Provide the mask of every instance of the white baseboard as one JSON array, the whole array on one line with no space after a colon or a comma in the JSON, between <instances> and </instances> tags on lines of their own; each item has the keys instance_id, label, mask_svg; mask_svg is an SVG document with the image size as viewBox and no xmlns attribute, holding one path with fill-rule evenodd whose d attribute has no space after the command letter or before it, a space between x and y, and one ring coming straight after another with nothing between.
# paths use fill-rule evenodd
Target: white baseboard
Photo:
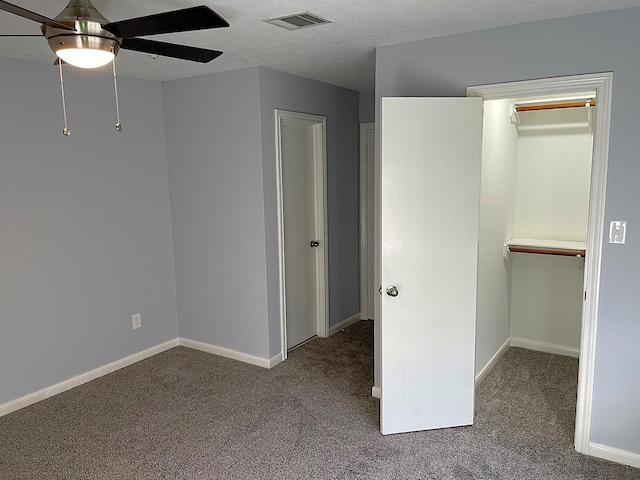
<instances>
[{"instance_id":1,"label":"white baseboard","mask_svg":"<svg viewBox=\"0 0 640 480\"><path fill-rule=\"evenodd\" d=\"M240 361L265 368L270 368L281 362L281 355L277 355L272 358L264 358L255 356L241 352L194 340L178 337L178 345L205 352Z\"/></svg>"},{"instance_id":2,"label":"white baseboard","mask_svg":"<svg viewBox=\"0 0 640 480\"><path fill-rule=\"evenodd\" d=\"M511 339L507 339L504 343L489 361L475 377L475 386L478 386L481 382L489 373L495 366L502 357L504 355L511 345Z\"/></svg>"},{"instance_id":3,"label":"white baseboard","mask_svg":"<svg viewBox=\"0 0 640 480\"><path fill-rule=\"evenodd\" d=\"M590 441L588 449L588 455L623 464L631 466L636 468L640 468L640 454L630 452L591 442Z\"/></svg>"},{"instance_id":4,"label":"white baseboard","mask_svg":"<svg viewBox=\"0 0 640 480\"><path fill-rule=\"evenodd\" d=\"M342 321L335 325L330 327L329 332L329 336L330 336L347 327L361 320L361 313L357 313Z\"/></svg>"},{"instance_id":5,"label":"white baseboard","mask_svg":"<svg viewBox=\"0 0 640 480\"><path fill-rule=\"evenodd\" d=\"M579 358L580 354L579 349L553 344L514 337L510 337L505 342L489 361L476 376L475 381L475 386L478 386L481 382L490 372L510 347L520 347L532 350L561 355Z\"/></svg>"},{"instance_id":6,"label":"white baseboard","mask_svg":"<svg viewBox=\"0 0 640 480\"><path fill-rule=\"evenodd\" d=\"M579 358L580 356L580 350L575 348L543 342L535 341L526 339L511 337L511 346L516 347L520 347L532 350L555 354Z\"/></svg>"},{"instance_id":7,"label":"white baseboard","mask_svg":"<svg viewBox=\"0 0 640 480\"><path fill-rule=\"evenodd\" d=\"M82 374L22 397L0 405L0 417L8 414L93 380L133 364L179 345L241 361L266 368L272 368L282 362L282 355L278 354L271 358L267 359L196 341L182 338L176 338L158 345Z\"/></svg>"},{"instance_id":8,"label":"white baseboard","mask_svg":"<svg viewBox=\"0 0 640 480\"><path fill-rule=\"evenodd\" d=\"M381 396L381 388L379 387L373 386L372 389L372 397L379 398L380 400Z\"/></svg>"},{"instance_id":9,"label":"white baseboard","mask_svg":"<svg viewBox=\"0 0 640 480\"><path fill-rule=\"evenodd\" d=\"M282 358L282 353L279 353L273 357L269 359L269 364L268 368L272 368L281 363L282 363L283 359Z\"/></svg>"},{"instance_id":10,"label":"white baseboard","mask_svg":"<svg viewBox=\"0 0 640 480\"><path fill-rule=\"evenodd\" d=\"M4 404L0 405L0 417L8 414L30 405L54 396L58 394L133 364L176 346L179 344L176 338L158 345L116 361L66 380L57 384L45 388Z\"/></svg>"}]
</instances>

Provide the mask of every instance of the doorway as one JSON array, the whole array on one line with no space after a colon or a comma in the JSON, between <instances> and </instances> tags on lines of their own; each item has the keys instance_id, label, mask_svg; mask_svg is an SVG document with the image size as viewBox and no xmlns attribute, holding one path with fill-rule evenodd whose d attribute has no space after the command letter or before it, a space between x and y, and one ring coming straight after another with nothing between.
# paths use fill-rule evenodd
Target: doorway
<instances>
[{"instance_id":1,"label":"doorway","mask_svg":"<svg viewBox=\"0 0 640 480\"><path fill-rule=\"evenodd\" d=\"M327 260L326 195L326 117L281 110L276 110L276 155L278 212L279 276L282 358L286 359L289 350L317 336L326 337L328 330Z\"/></svg>"},{"instance_id":2,"label":"doorway","mask_svg":"<svg viewBox=\"0 0 640 480\"><path fill-rule=\"evenodd\" d=\"M594 92L597 105L592 114L593 141L591 171L588 188L589 194L587 213L586 249L587 253L584 263L583 285L581 290L582 306L579 347L580 356L574 444L578 452L588 454L592 399L592 389L595 364L595 343L602 243L604 232L604 211L610 120L612 81L612 73L582 75L493 85L469 87L466 95L473 97L481 97L484 101L531 97L555 96L560 97L581 92Z\"/></svg>"},{"instance_id":3,"label":"doorway","mask_svg":"<svg viewBox=\"0 0 640 480\"><path fill-rule=\"evenodd\" d=\"M600 264L602 245L612 83L612 73L603 73L468 88L468 99L382 99L380 148L381 154L381 280L382 286L380 330L381 342L381 426L397 420L398 428L389 428L387 433L469 424L469 408L473 411L476 285L478 232L473 228L478 225L480 173L476 130L466 130L472 118L482 127L482 102L487 100L530 97L588 91L595 91L598 103L594 116L593 160L588 213L587 248L584 270L584 298L580 344L581 358L579 370L575 446L580 453L588 453L595 350ZM434 408L423 409L430 395L440 402L440 418L434 419ZM411 414L399 418L394 400L411 407ZM417 312L410 304L426 296L430 296L430 302ZM453 400L460 403L460 415L449 416ZM453 350L463 353L448 362L443 360ZM396 267L398 256L406 260L406 269ZM499 344L488 364L499 358L501 349ZM461 372L459 384L453 385L452 373ZM418 231L402 232L405 227L416 227L422 225ZM406 275L405 271L422 272L421 276ZM419 282L430 281L425 289ZM425 331L416 341L416 332ZM445 346L442 356L437 348ZM446 281L452 285L443 291ZM464 390L465 399L456 390ZM431 329L427 322L437 322ZM419 388L427 382L429 389ZM450 142L444 148L441 141ZM430 361L436 368L427 367ZM424 171L422 165L431 165Z\"/></svg>"}]
</instances>

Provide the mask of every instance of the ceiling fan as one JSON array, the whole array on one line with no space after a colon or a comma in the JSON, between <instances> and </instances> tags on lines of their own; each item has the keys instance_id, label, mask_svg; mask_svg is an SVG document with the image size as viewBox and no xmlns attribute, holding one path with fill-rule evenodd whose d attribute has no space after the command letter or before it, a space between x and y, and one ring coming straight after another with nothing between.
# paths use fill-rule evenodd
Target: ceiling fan
<instances>
[{"instance_id":1,"label":"ceiling fan","mask_svg":"<svg viewBox=\"0 0 640 480\"><path fill-rule=\"evenodd\" d=\"M63 11L52 19L5 1L0 0L0 10L8 12L40 23L43 36L47 39L49 46L58 58L64 118L63 134L68 137L71 133L67 126L67 122L62 63L68 63L79 68L97 68L112 62L117 116L116 131L123 131L120 117L115 65L114 60L120 49L130 50L202 63L208 63L223 53L220 51L138 38L143 36L217 28L228 27L229 23L207 6L199 6L114 22L110 22L101 14L89 0L71 0ZM17 36L40 36L38 35L0 35L4 37Z\"/></svg>"},{"instance_id":2,"label":"ceiling fan","mask_svg":"<svg viewBox=\"0 0 640 480\"><path fill-rule=\"evenodd\" d=\"M123 49L205 63L217 58L223 52L212 50L138 38L144 36L225 27L230 26L222 17L206 6L199 6L114 22L110 22L98 12L89 0L71 0L65 9L58 15L52 19L7 2L0 0L0 10L8 12L40 23L42 34L47 40L51 49L63 61L82 68L96 68L107 64Z\"/></svg>"}]
</instances>

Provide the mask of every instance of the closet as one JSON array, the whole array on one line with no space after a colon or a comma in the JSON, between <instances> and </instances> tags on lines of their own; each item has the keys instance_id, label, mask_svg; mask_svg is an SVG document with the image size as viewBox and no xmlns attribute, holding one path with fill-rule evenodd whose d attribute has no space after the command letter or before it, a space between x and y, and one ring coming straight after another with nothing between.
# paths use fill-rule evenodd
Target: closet
<instances>
[{"instance_id":1,"label":"closet","mask_svg":"<svg viewBox=\"0 0 640 480\"><path fill-rule=\"evenodd\" d=\"M595 92L585 91L559 96L535 97L485 101L479 237L477 317L477 354L486 357L495 346L490 339L508 338L511 345L566 355L579 356L584 288L584 257L589 254L586 244L588 225L593 139Z\"/></svg>"}]
</instances>

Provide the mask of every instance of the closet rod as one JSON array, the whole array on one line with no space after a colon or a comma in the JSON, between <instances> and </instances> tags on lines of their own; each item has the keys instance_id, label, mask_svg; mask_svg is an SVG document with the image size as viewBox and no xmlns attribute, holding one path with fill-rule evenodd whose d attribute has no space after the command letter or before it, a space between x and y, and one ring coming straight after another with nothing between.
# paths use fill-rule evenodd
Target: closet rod
<instances>
[{"instance_id":1,"label":"closet rod","mask_svg":"<svg viewBox=\"0 0 640 480\"><path fill-rule=\"evenodd\" d=\"M538 111L543 110L560 109L569 108L588 107L596 105L595 100L591 99L592 100L588 100L577 102L571 102L551 104L539 105L525 105L515 106L516 113L517 112Z\"/></svg>"},{"instance_id":2,"label":"closet rod","mask_svg":"<svg viewBox=\"0 0 640 480\"><path fill-rule=\"evenodd\" d=\"M509 252L518 253L526 253L541 254L556 255L565 256L580 257L584 258L586 254L585 250L554 249L549 249L538 247L531 247L513 246L509 245L508 248Z\"/></svg>"}]
</instances>

